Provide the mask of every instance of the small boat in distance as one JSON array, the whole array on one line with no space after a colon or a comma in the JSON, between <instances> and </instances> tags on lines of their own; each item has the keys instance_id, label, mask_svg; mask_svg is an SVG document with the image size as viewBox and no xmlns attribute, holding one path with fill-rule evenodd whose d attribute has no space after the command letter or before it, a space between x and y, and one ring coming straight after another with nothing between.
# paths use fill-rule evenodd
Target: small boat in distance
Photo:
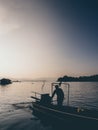
<instances>
[{"instance_id":1,"label":"small boat in distance","mask_svg":"<svg viewBox=\"0 0 98 130\"><path fill-rule=\"evenodd\" d=\"M45 120L45 122L50 122L58 128L64 129L67 128L73 128L81 130L88 130L86 129L93 130L98 130L98 111L96 110L82 109L84 108L70 106L69 103L69 96L70 84L63 82L64 83L57 82L55 82L51 84L51 94L48 93L42 94L35 92L32 93L35 95L30 97L34 99L32 103L33 103L33 114L39 118L40 119ZM50 95L52 95L53 91L53 87L56 85L60 85L61 88L63 84L64 87L67 87L67 104L62 106L58 106L58 105L53 102L55 101L51 101L51 99Z\"/></svg>"}]
</instances>

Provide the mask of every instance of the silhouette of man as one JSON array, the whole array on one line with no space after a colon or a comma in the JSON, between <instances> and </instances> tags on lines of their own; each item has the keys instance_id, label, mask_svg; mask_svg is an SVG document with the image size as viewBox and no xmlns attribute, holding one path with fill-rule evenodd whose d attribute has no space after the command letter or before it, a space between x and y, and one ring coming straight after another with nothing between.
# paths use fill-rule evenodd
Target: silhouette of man
<instances>
[{"instance_id":1,"label":"silhouette of man","mask_svg":"<svg viewBox=\"0 0 98 130\"><path fill-rule=\"evenodd\" d=\"M53 98L56 93L57 97L57 104L58 106L62 106L64 98L64 93L62 89L58 87L60 86L56 85L55 88L54 92L53 93L51 98Z\"/></svg>"}]
</instances>

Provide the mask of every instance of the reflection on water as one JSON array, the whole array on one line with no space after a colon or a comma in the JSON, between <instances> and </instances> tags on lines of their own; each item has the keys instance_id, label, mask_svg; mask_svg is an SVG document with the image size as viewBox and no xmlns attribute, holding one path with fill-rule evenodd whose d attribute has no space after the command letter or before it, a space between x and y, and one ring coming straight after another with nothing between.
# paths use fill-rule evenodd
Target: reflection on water
<instances>
[{"instance_id":1,"label":"reflection on water","mask_svg":"<svg viewBox=\"0 0 98 130\"><path fill-rule=\"evenodd\" d=\"M87 107L89 109L98 109L98 82L79 82L75 83L70 83L71 86L70 91L70 104L73 105L79 106L82 107Z\"/></svg>"},{"instance_id":2,"label":"reflection on water","mask_svg":"<svg viewBox=\"0 0 98 130\"><path fill-rule=\"evenodd\" d=\"M51 83L49 82L47 82L45 86L43 87L45 88L40 87L42 86L42 83L40 82L36 82L32 84L31 82L23 82L19 83L15 83L5 86L0 86L0 106L1 106L0 108L3 111L5 107L6 109L6 105L14 104L15 103L26 102L30 102L33 100L29 97L34 93L31 92L35 91L41 93L46 93L44 92L50 93L51 91L51 87L50 89ZM95 106L97 109L98 105L98 83L96 82L71 82L70 85L70 105L81 105L81 103L84 103L86 107L90 107L89 105ZM67 89L66 87L64 88L63 89L65 93L65 100L66 98L65 102L66 104L67 96ZM1 108L1 107L3 107L3 109Z\"/></svg>"},{"instance_id":3,"label":"reflection on water","mask_svg":"<svg viewBox=\"0 0 98 130\"><path fill-rule=\"evenodd\" d=\"M29 130L33 129L38 130L52 130L51 126L43 126L39 119L38 119L32 115L32 111L30 110L32 103L31 105L32 99L29 97L33 94L32 92L34 91L42 93L49 92L50 94L51 90L51 87L50 89L51 84L50 82L46 82L44 89L41 87L43 83L41 82L34 82L33 84L30 82L21 82L19 83L18 82L5 86L0 86L0 130L11 130L24 129L26 130L26 128ZM70 105L75 106L86 107L90 109L98 109L98 82L71 82L70 85ZM65 99L64 103L66 106L67 98L67 88L63 88L65 95Z\"/></svg>"}]
</instances>

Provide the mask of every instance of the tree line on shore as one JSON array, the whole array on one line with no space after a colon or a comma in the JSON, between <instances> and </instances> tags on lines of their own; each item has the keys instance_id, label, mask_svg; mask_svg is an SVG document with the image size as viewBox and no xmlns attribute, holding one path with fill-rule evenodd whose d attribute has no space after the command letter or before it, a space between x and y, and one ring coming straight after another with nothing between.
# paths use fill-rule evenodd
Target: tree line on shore
<instances>
[{"instance_id":1,"label":"tree line on shore","mask_svg":"<svg viewBox=\"0 0 98 130\"><path fill-rule=\"evenodd\" d=\"M98 82L98 75L84 76L77 77L73 77L65 75L66 76L60 77L56 80L59 82Z\"/></svg>"}]
</instances>

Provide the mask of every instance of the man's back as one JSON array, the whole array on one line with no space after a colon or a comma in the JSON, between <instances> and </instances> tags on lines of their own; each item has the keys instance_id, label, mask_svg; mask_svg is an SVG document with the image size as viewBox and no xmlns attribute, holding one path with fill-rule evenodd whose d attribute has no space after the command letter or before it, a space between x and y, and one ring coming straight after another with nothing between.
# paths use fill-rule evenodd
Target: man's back
<instances>
[{"instance_id":1,"label":"man's back","mask_svg":"<svg viewBox=\"0 0 98 130\"><path fill-rule=\"evenodd\" d=\"M60 88L59 88L55 90L56 92L55 93L57 94L57 98L60 99L64 98L64 93L62 89Z\"/></svg>"},{"instance_id":2,"label":"man's back","mask_svg":"<svg viewBox=\"0 0 98 130\"><path fill-rule=\"evenodd\" d=\"M58 87L60 86L56 85L55 88L56 88L53 93L52 95L52 99L56 93L57 97L57 102L58 106L62 106L62 105L64 98L64 93L62 89Z\"/></svg>"}]
</instances>

